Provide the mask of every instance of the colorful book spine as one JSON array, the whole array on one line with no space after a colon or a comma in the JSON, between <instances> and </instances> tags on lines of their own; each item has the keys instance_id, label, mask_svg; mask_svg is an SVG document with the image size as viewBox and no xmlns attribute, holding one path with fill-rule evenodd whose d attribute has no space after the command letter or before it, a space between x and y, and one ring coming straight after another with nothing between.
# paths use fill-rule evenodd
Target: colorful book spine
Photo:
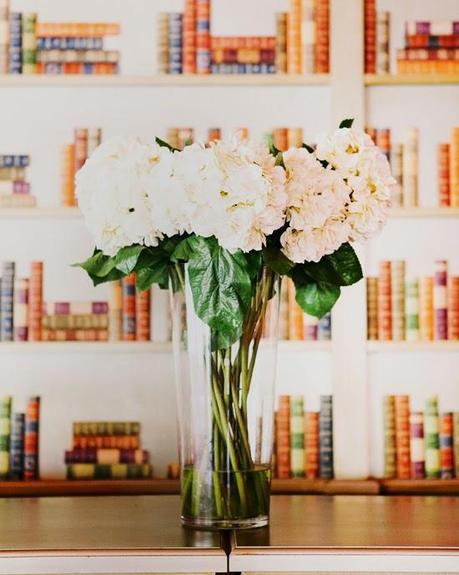
<instances>
[{"instance_id":1,"label":"colorful book spine","mask_svg":"<svg viewBox=\"0 0 459 575\"><path fill-rule=\"evenodd\" d=\"M301 31L302 45L301 49L302 55L302 70L303 74L310 74L314 73L315 67L315 55L316 33L316 24L314 10L314 0L303 0L302 13L302 24Z\"/></svg>"},{"instance_id":2,"label":"colorful book spine","mask_svg":"<svg viewBox=\"0 0 459 575\"><path fill-rule=\"evenodd\" d=\"M108 314L109 308L108 302L104 301L61 301L59 302L48 302L43 305L43 311L45 315L52 316L63 316L61 317L69 316L69 318L82 316L83 320L88 319L88 315L90 320L101 320L93 326L92 322L88 327L106 327L105 316ZM75 327L85 327L85 324L77 323ZM65 322L64 327L68 325Z\"/></svg>"},{"instance_id":3,"label":"colorful book spine","mask_svg":"<svg viewBox=\"0 0 459 575\"><path fill-rule=\"evenodd\" d=\"M325 479L329 479L333 478L333 418L332 395L322 395L320 398L319 425L319 477Z\"/></svg>"},{"instance_id":4,"label":"colorful book spine","mask_svg":"<svg viewBox=\"0 0 459 575\"><path fill-rule=\"evenodd\" d=\"M197 32L196 11L196 0L185 0L185 8L183 18L183 51L182 55L183 71L184 74L196 74L196 36Z\"/></svg>"},{"instance_id":5,"label":"colorful book spine","mask_svg":"<svg viewBox=\"0 0 459 575\"><path fill-rule=\"evenodd\" d=\"M453 449L454 453L455 471L455 477L459 479L459 412L453 412Z\"/></svg>"},{"instance_id":6,"label":"colorful book spine","mask_svg":"<svg viewBox=\"0 0 459 575\"><path fill-rule=\"evenodd\" d=\"M410 444L410 425L409 416L410 412L409 405L409 396L405 395L397 395L395 398L395 424L396 446L396 476L400 479L409 479L411 475Z\"/></svg>"},{"instance_id":7,"label":"colorful book spine","mask_svg":"<svg viewBox=\"0 0 459 575\"><path fill-rule=\"evenodd\" d=\"M22 74L34 74L37 70L37 36L36 32L37 20L37 13L25 13L22 17Z\"/></svg>"},{"instance_id":8,"label":"colorful book spine","mask_svg":"<svg viewBox=\"0 0 459 575\"><path fill-rule=\"evenodd\" d=\"M391 261L385 260L380 262L379 266L378 287L378 295L377 299L378 303L378 340L392 340L392 315L391 294L392 290L391 285Z\"/></svg>"},{"instance_id":9,"label":"colorful book spine","mask_svg":"<svg viewBox=\"0 0 459 575\"><path fill-rule=\"evenodd\" d=\"M305 422L305 469L306 477L310 479L318 478L319 472L319 412L307 412L304 414Z\"/></svg>"},{"instance_id":10,"label":"colorful book spine","mask_svg":"<svg viewBox=\"0 0 459 575\"><path fill-rule=\"evenodd\" d=\"M331 313L329 312L317 321L317 340L322 341L327 341L331 340L332 335L331 318Z\"/></svg>"},{"instance_id":11,"label":"colorful book spine","mask_svg":"<svg viewBox=\"0 0 459 575\"><path fill-rule=\"evenodd\" d=\"M416 207L418 203L418 131L416 128L411 128L407 133L403 146L403 199L405 207Z\"/></svg>"},{"instance_id":12,"label":"colorful book spine","mask_svg":"<svg viewBox=\"0 0 459 575\"><path fill-rule=\"evenodd\" d=\"M147 479L152 477L152 466L149 464L115 464L109 465L85 463L67 464L67 480L78 480L89 479L93 480L102 479Z\"/></svg>"},{"instance_id":13,"label":"colorful book spine","mask_svg":"<svg viewBox=\"0 0 459 575\"><path fill-rule=\"evenodd\" d=\"M391 294L392 304L392 340L397 341L405 340L405 261L401 260L392 262Z\"/></svg>"},{"instance_id":14,"label":"colorful book spine","mask_svg":"<svg viewBox=\"0 0 459 575\"><path fill-rule=\"evenodd\" d=\"M168 74L169 70L169 20L168 13L164 12L158 13L157 26L157 36L158 40L157 45L157 51L158 73Z\"/></svg>"},{"instance_id":15,"label":"colorful book spine","mask_svg":"<svg viewBox=\"0 0 459 575\"><path fill-rule=\"evenodd\" d=\"M101 143L102 139L102 132L101 128L88 128L87 133L87 157L88 159Z\"/></svg>"},{"instance_id":16,"label":"colorful book spine","mask_svg":"<svg viewBox=\"0 0 459 575\"><path fill-rule=\"evenodd\" d=\"M439 429L438 397L434 396L427 399L424 420L425 448L425 464L426 478L431 479L439 478L441 473L440 458Z\"/></svg>"},{"instance_id":17,"label":"colorful book spine","mask_svg":"<svg viewBox=\"0 0 459 575\"><path fill-rule=\"evenodd\" d=\"M303 335L302 339L311 341L315 341L319 339L318 336L318 331L319 323L317 318L308 315L303 313Z\"/></svg>"},{"instance_id":18,"label":"colorful book spine","mask_svg":"<svg viewBox=\"0 0 459 575\"><path fill-rule=\"evenodd\" d=\"M122 435L118 436L114 435L113 436L107 435L96 436L90 435L74 435L73 437L72 446L73 450L104 449L124 449L129 450L133 449L135 450L140 448L140 442L139 435Z\"/></svg>"},{"instance_id":19,"label":"colorful book spine","mask_svg":"<svg viewBox=\"0 0 459 575\"><path fill-rule=\"evenodd\" d=\"M10 15L9 8L9 0L0 0L0 74L6 74L9 70L9 19Z\"/></svg>"},{"instance_id":20,"label":"colorful book spine","mask_svg":"<svg viewBox=\"0 0 459 575\"><path fill-rule=\"evenodd\" d=\"M276 438L277 449L276 458L277 465L276 474L277 478L282 479L287 479L291 477L290 454L290 397L287 395L281 395L279 398L279 408L277 413L276 430L277 435Z\"/></svg>"},{"instance_id":21,"label":"colorful book spine","mask_svg":"<svg viewBox=\"0 0 459 575\"><path fill-rule=\"evenodd\" d=\"M24 448L25 426L25 414L21 413L13 413L11 420L10 456L10 463L9 478L12 480L22 480L24 475Z\"/></svg>"},{"instance_id":22,"label":"colorful book spine","mask_svg":"<svg viewBox=\"0 0 459 575\"><path fill-rule=\"evenodd\" d=\"M303 143L303 129L301 128L288 128L287 133L288 148L294 147L301 148Z\"/></svg>"},{"instance_id":23,"label":"colorful book spine","mask_svg":"<svg viewBox=\"0 0 459 575\"><path fill-rule=\"evenodd\" d=\"M118 23L106 22L39 22L37 26L37 37L43 37L88 38L95 38L109 36L117 36L120 32L120 26Z\"/></svg>"},{"instance_id":24,"label":"colorful book spine","mask_svg":"<svg viewBox=\"0 0 459 575\"><path fill-rule=\"evenodd\" d=\"M207 142L209 143L221 140L221 129L216 127L212 128L208 128L207 138Z\"/></svg>"},{"instance_id":25,"label":"colorful book spine","mask_svg":"<svg viewBox=\"0 0 459 575\"><path fill-rule=\"evenodd\" d=\"M419 318L420 340L427 341L433 340L434 336L434 321L433 306L434 282L433 277L422 277L419 281Z\"/></svg>"},{"instance_id":26,"label":"colorful book spine","mask_svg":"<svg viewBox=\"0 0 459 575\"><path fill-rule=\"evenodd\" d=\"M378 277L366 277L367 297L367 340L378 340Z\"/></svg>"},{"instance_id":27,"label":"colorful book spine","mask_svg":"<svg viewBox=\"0 0 459 575\"><path fill-rule=\"evenodd\" d=\"M455 21L440 20L436 21L409 21L405 22L405 35L429 35L433 36L438 35L455 35L459 34L459 22Z\"/></svg>"},{"instance_id":28,"label":"colorful book spine","mask_svg":"<svg viewBox=\"0 0 459 575\"><path fill-rule=\"evenodd\" d=\"M28 336L30 341L41 341L42 325L43 291L43 262L31 262L31 273L29 281L29 317Z\"/></svg>"},{"instance_id":29,"label":"colorful book spine","mask_svg":"<svg viewBox=\"0 0 459 575\"><path fill-rule=\"evenodd\" d=\"M39 480L39 440L40 418L40 397L33 397L28 400L25 417L24 453L24 480Z\"/></svg>"},{"instance_id":30,"label":"colorful book spine","mask_svg":"<svg viewBox=\"0 0 459 575\"><path fill-rule=\"evenodd\" d=\"M77 421L73 423L73 432L74 436L125 436L140 435L140 423L136 421L131 422L127 421L118 422L114 421Z\"/></svg>"},{"instance_id":31,"label":"colorful book spine","mask_svg":"<svg viewBox=\"0 0 459 575\"><path fill-rule=\"evenodd\" d=\"M390 72L390 13L387 11L378 11L377 15L376 32L376 73L381 74L386 74Z\"/></svg>"},{"instance_id":32,"label":"colorful book spine","mask_svg":"<svg viewBox=\"0 0 459 575\"><path fill-rule=\"evenodd\" d=\"M330 31L329 0L315 0L314 9L316 25L315 61L315 73L328 74L330 70L329 65L329 39Z\"/></svg>"},{"instance_id":33,"label":"colorful book spine","mask_svg":"<svg viewBox=\"0 0 459 575\"><path fill-rule=\"evenodd\" d=\"M290 399L290 460L291 478L304 477L305 473L304 426L304 401L302 396L292 396Z\"/></svg>"},{"instance_id":34,"label":"colorful book spine","mask_svg":"<svg viewBox=\"0 0 459 575\"><path fill-rule=\"evenodd\" d=\"M406 281L405 297L406 331L406 340L411 341L416 341L420 339L419 310L419 283L417 279L413 280Z\"/></svg>"},{"instance_id":35,"label":"colorful book spine","mask_svg":"<svg viewBox=\"0 0 459 575\"><path fill-rule=\"evenodd\" d=\"M5 71L11 74L21 74L23 70L22 30L22 14L18 12L10 12L8 25L9 29L8 37L9 39L7 68Z\"/></svg>"},{"instance_id":36,"label":"colorful book spine","mask_svg":"<svg viewBox=\"0 0 459 575\"><path fill-rule=\"evenodd\" d=\"M180 13L170 13L168 16L168 36L169 44L168 48L169 60L169 74L182 74L182 45L183 23L183 15Z\"/></svg>"},{"instance_id":37,"label":"colorful book spine","mask_svg":"<svg viewBox=\"0 0 459 575\"><path fill-rule=\"evenodd\" d=\"M448 293L448 339L453 340L459 340L459 276L453 276L449 278Z\"/></svg>"},{"instance_id":38,"label":"colorful book spine","mask_svg":"<svg viewBox=\"0 0 459 575\"><path fill-rule=\"evenodd\" d=\"M404 202L403 201L403 144L399 143L394 143L391 147L391 167L393 176L396 181L391 198L393 207L402 207Z\"/></svg>"},{"instance_id":39,"label":"colorful book spine","mask_svg":"<svg viewBox=\"0 0 459 575\"><path fill-rule=\"evenodd\" d=\"M138 291L136 293L136 341L149 341L151 338L150 330L151 298L151 294L150 289L142 292Z\"/></svg>"},{"instance_id":40,"label":"colorful book spine","mask_svg":"<svg viewBox=\"0 0 459 575\"><path fill-rule=\"evenodd\" d=\"M410 441L411 463L411 479L423 479L425 476L425 460L424 437L423 412L412 412L409 417L410 425Z\"/></svg>"},{"instance_id":41,"label":"colorful book spine","mask_svg":"<svg viewBox=\"0 0 459 575\"><path fill-rule=\"evenodd\" d=\"M211 65L211 40L210 33L211 11L211 5L210 0L196 0L196 74L209 74Z\"/></svg>"},{"instance_id":42,"label":"colorful book spine","mask_svg":"<svg viewBox=\"0 0 459 575\"><path fill-rule=\"evenodd\" d=\"M14 319L14 294L15 272L15 262L4 262L2 265L2 279L0 289L0 341L13 341L14 337L14 327L13 323Z\"/></svg>"},{"instance_id":43,"label":"colorful book spine","mask_svg":"<svg viewBox=\"0 0 459 575\"><path fill-rule=\"evenodd\" d=\"M296 301L295 296L295 287L293 282L290 278L287 280L288 300L288 339L293 340L303 340L304 338L303 323L304 313Z\"/></svg>"},{"instance_id":44,"label":"colorful book spine","mask_svg":"<svg viewBox=\"0 0 459 575\"><path fill-rule=\"evenodd\" d=\"M136 297L135 274L133 273L122 279L123 301L123 341L134 341L136 337Z\"/></svg>"},{"instance_id":45,"label":"colorful book spine","mask_svg":"<svg viewBox=\"0 0 459 575\"><path fill-rule=\"evenodd\" d=\"M76 128L74 132L74 137L75 167L75 171L78 171L84 164L88 156L88 130L85 128Z\"/></svg>"},{"instance_id":46,"label":"colorful book spine","mask_svg":"<svg viewBox=\"0 0 459 575\"><path fill-rule=\"evenodd\" d=\"M288 16L286 12L276 13L276 54L275 59L276 73L280 73L282 74L287 73L287 20Z\"/></svg>"},{"instance_id":47,"label":"colorful book spine","mask_svg":"<svg viewBox=\"0 0 459 575\"><path fill-rule=\"evenodd\" d=\"M282 152L287 150L289 146L288 145L288 128L275 128L272 135L273 137L273 143L276 148Z\"/></svg>"},{"instance_id":48,"label":"colorful book spine","mask_svg":"<svg viewBox=\"0 0 459 575\"><path fill-rule=\"evenodd\" d=\"M11 396L7 396L0 399L0 480L5 480L8 478L10 466L10 448L11 426L11 412L12 400Z\"/></svg>"},{"instance_id":49,"label":"colorful book spine","mask_svg":"<svg viewBox=\"0 0 459 575\"><path fill-rule=\"evenodd\" d=\"M74 187L75 167L75 144L69 144L63 146L61 154L61 202L64 207L72 207L76 205L75 191Z\"/></svg>"},{"instance_id":50,"label":"colorful book spine","mask_svg":"<svg viewBox=\"0 0 459 575\"><path fill-rule=\"evenodd\" d=\"M440 420L440 434L439 438L440 448L440 473L441 479L451 479L455 476L454 459L453 427L453 412L448 412L441 415Z\"/></svg>"},{"instance_id":51,"label":"colorful book spine","mask_svg":"<svg viewBox=\"0 0 459 575\"><path fill-rule=\"evenodd\" d=\"M376 74L376 56L377 38L376 40L377 23L376 0L364 0L364 72L367 74Z\"/></svg>"},{"instance_id":52,"label":"colorful book spine","mask_svg":"<svg viewBox=\"0 0 459 575\"><path fill-rule=\"evenodd\" d=\"M13 320L14 328L14 341L28 341L29 317L29 279L16 279L14 286L14 322Z\"/></svg>"},{"instance_id":53,"label":"colorful book spine","mask_svg":"<svg viewBox=\"0 0 459 575\"><path fill-rule=\"evenodd\" d=\"M436 340L444 340L448 339L448 334L447 330L448 326L448 311L447 307L448 299L447 295L448 273L447 261L443 260L438 260L435 262L434 285L433 293L434 313L434 335Z\"/></svg>"},{"instance_id":54,"label":"colorful book spine","mask_svg":"<svg viewBox=\"0 0 459 575\"><path fill-rule=\"evenodd\" d=\"M302 4L302 0L289 0L289 10L287 14L287 72L290 74L301 74L302 70L301 44Z\"/></svg>"},{"instance_id":55,"label":"colorful book spine","mask_svg":"<svg viewBox=\"0 0 459 575\"><path fill-rule=\"evenodd\" d=\"M111 282L110 289L109 314L109 341L118 341L122 340L123 328L123 289L121 280L116 280L118 281Z\"/></svg>"},{"instance_id":56,"label":"colorful book spine","mask_svg":"<svg viewBox=\"0 0 459 575\"><path fill-rule=\"evenodd\" d=\"M383 400L384 441L384 477L388 478L392 478L396 477L397 468L396 449L396 434L395 411L395 396L391 395L386 395Z\"/></svg>"},{"instance_id":57,"label":"colorful book spine","mask_svg":"<svg viewBox=\"0 0 459 575\"><path fill-rule=\"evenodd\" d=\"M451 205L450 188L450 143L439 143L437 147L438 175L438 197L439 205L447 207Z\"/></svg>"},{"instance_id":58,"label":"colorful book spine","mask_svg":"<svg viewBox=\"0 0 459 575\"><path fill-rule=\"evenodd\" d=\"M141 449L80 449L65 452L65 464L87 463L107 465L120 464L146 464L150 462L149 452Z\"/></svg>"},{"instance_id":59,"label":"colorful book spine","mask_svg":"<svg viewBox=\"0 0 459 575\"><path fill-rule=\"evenodd\" d=\"M375 143L386 156L390 163L391 157L391 130L387 128L382 129L377 129L375 134L376 138L375 139Z\"/></svg>"},{"instance_id":60,"label":"colorful book spine","mask_svg":"<svg viewBox=\"0 0 459 575\"><path fill-rule=\"evenodd\" d=\"M459 126L452 128L450 144L450 165L449 169L450 177L450 205L453 207L459 207Z\"/></svg>"},{"instance_id":61,"label":"colorful book spine","mask_svg":"<svg viewBox=\"0 0 459 575\"><path fill-rule=\"evenodd\" d=\"M279 338L282 340L289 340L289 319L288 315L289 309L289 301L288 292L289 294L288 281L290 279L284 276L281 281L280 305L279 312Z\"/></svg>"}]
</instances>

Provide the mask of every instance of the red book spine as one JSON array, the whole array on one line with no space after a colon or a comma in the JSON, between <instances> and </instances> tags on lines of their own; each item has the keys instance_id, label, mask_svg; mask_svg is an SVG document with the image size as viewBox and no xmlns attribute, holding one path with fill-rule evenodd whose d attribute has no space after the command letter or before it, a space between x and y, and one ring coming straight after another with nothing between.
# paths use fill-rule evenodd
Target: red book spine
<instances>
[{"instance_id":1,"label":"red book spine","mask_svg":"<svg viewBox=\"0 0 459 575\"><path fill-rule=\"evenodd\" d=\"M277 413L276 430L276 445L277 451L276 456L277 472L276 474L279 479L285 479L290 478L291 473L290 462L290 397L287 395L281 395L279 398L279 409Z\"/></svg>"},{"instance_id":2,"label":"red book spine","mask_svg":"<svg viewBox=\"0 0 459 575\"><path fill-rule=\"evenodd\" d=\"M42 332L42 320L43 298L43 262L31 262L31 274L29 284L29 316L28 335L30 341L40 341Z\"/></svg>"},{"instance_id":3,"label":"red book spine","mask_svg":"<svg viewBox=\"0 0 459 575\"><path fill-rule=\"evenodd\" d=\"M438 188L439 206L451 206L450 189L450 145L447 143L440 143L437 148L438 168Z\"/></svg>"},{"instance_id":4,"label":"red book spine","mask_svg":"<svg viewBox=\"0 0 459 575\"><path fill-rule=\"evenodd\" d=\"M133 273L122 279L123 301L123 341L134 341L136 338L136 297L135 274Z\"/></svg>"},{"instance_id":5,"label":"red book spine","mask_svg":"<svg viewBox=\"0 0 459 575\"><path fill-rule=\"evenodd\" d=\"M208 130L208 134L207 139L208 143L220 140L221 138L221 129L219 128L209 128Z\"/></svg>"},{"instance_id":6,"label":"red book spine","mask_svg":"<svg viewBox=\"0 0 459 575\"><path fill-rule=\"evenodd\" d=\"M76 449L65 452L65 463L68 464L82 463L105 464L112 464L123 463L127 464L131 463L140 464L145 464L149 463L149 455L148 451L137 449Z\"/></svg>"},{"instance_id":7,"label":"red book spine","mask_svg":"<svg viewBox=\"0 0 459 575\"><path fill-rule=\"evenodd\" d=\"M376 29L377 23L376 0L364 0L364 47L365 51L364 60L364 69L365 73L372 74L376 73Z\"/></svg>"},{"instance_id":8,"label":"red book spine","mask_svg":"<svg viewBox=\"0 0 459 575\"><path fill-rule=\"evenodd\" d=\"M410 434L411 438L410 442L411 460L411 478L416 479L420 479L425 478L425 457L424 434L424 429L423 412L410 413Z\"/></svg>"},{"instance_id":9,"label":"red book spine","mask_svg":"<svg viewBox=\"0 0 459 575\"><path fill-rule=\"evenodd\" d=\"M197 33L196 10L196 0L185 0L185 7L183 19L183 49L182 58L183 74L196 74L196 39Z\"/></svg>"},{"instance_id":10,"label":"red book spine","mask_svg":"<svg viewBox=\"0 0 459 575\"><path fill-rule=\"evenodd\" d=\"M33 397L28 400L26 411L25 420L24 451L24 480L39 480L39 431L40 409L40 397Z\"/></svg>"},{"instance_id":11,"label":"red book spine","mask_svg":"<svg viewBox=\"0 0 459 575\"><path fill-rule=\"evenodd\" d=\"M315 0L316 39L315 50L315 73L329 73L329 0Z\"/></svg>"},{"instance_id":12,"label":"red book spine","mask_svg":"<svg viewBox=\"0 0 459 575\"><path fill-rule=\"evenodd\" d=\"M448 275L447 268L447 261L443 260L439 260L435 263L434 286L434 335L436 340L444 340L448 339L448 333L447 329L448 325L447 294Z\"/></svg>"},{"instance_id":13,"label":"red book spine","mask_svg":"<svg viewBox=\"0 0 459 575\"><path fill-rule=\"evenodd\" d=\"M305 412L305 467L306 477L312 479L317 478L319 473L319 412Z\"/></svg>"},{"instance_id":14,"label":"red book spine","mask_svg":"<svg viewBox=\"0 0 459 575\"><path fill-rule=\"evenodd\" d=\"M378 285L378 340L392 340L392 313L391 290L391 262L386 260L380 262L379 268Z\"/></svg>"},{"instance_id":15,"label":"red book spine","mask_svg":"<svg viewBox=\"0 0 459 575\"><path fill-rule=\"evenodd\" d=\"M448 295L448 338L451 340L459 340L459 276L454 276L449 278Z\"/></svg>"},{"instance_id":16,"label":"red book spine","mask_svg":"<svg viewBox=\"0 0 459 575\"><path fill-rule=\"evenodd\" d=\"M151 303L151 293L150 289L145 291L136 293L136 341L150 341L150 325Z\"/></svg>"},{"instance_id":17,"label":"red book spine","mask_svg":"<svg viewBox=\"0 0 459 575\"><path fill-rule=\"evenodd\" d=\"M381 150L386 156L390 163L391 141L391 129L377 129L376 132L376 136L375 143Z\"/></svg>"},{"instance_id":18,"label":"red book spine","mask_svg":"<svg viewBox=\"0 0 459 575\"><path fill-rule=\"evenodd\" d=\"M410 416L409 409L409 396L405 395L395 396L395 421L396 443L396 460L397 478L402 479L409 479L411 475L410 438L410 424L409 420Z\"/></svg>"},{"instance_id":19,"label":"red book spine","mask_svg":"<svg viewBox=\"0 0 459 575\"><path fill-rule=\"evenodd\" d=\"M138 435L109 436L107 435L92 436L86 435L73 435L73 450L116 449L139 449L140 445L140 440Z\"/></svg>"},{"instance_id":20,"label":"red book spine","mask_svg":"<svg viewBox=\"0 0 459 575\"><path fill-rule=\"evenodd\" d=\"M454 458L453 435L453 412L449 412L441 415L440 420L440 455L441 475L441 479L450 479L454 477Z\"/></svg>"}]
</instances>

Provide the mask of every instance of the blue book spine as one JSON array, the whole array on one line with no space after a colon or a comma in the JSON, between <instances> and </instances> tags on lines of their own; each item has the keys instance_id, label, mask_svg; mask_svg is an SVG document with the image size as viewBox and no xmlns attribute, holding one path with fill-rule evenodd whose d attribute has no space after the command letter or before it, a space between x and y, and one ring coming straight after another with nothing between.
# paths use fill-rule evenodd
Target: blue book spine
<instances>
[{"instance_id":1,"label":"blue book spine","mask_svg":"<svg viewBox=\"0 0 459 575\"><path fill-rule=\"evenodd\" d=\"M11 425L10 446L10 468L9 475L11 480L23 480L24 462L24 445L25 423L25 413L16 413L12 415Z\"/></svg>"},{"instance_id":2,"label":"blue book spine","mask_svg":"<svg viewBox=\"0 0 459 575\"><path fill-rule=\"evenodd\" d=\"M14 284L15 266L14 262L4 262L2 268L2 278L0 296L1 319L0 324L0 341L14 341L13 311L14 299Z\"/></svg>"},{"instance_id":3,"label":"blue book spine","mask_svg":"<svg viewBox=\"0 0 459 575\"><path fill-rule=\"evenodd\" d=\"M322 395L320 398L319 425L319 477L325 479L329 479L333 478L333 428L332 405L332 395Z\"/></svg>"},{"instance_id":4,"label":"blue book spine","mask_svg":"<svg viewBox=\"0 0 459 575\"><path fill-rule=\"evenodd\" d=\"M318 335L317 340L331 340L331 313L329 312L323 316L318 322Z\"/></svg>"},{"instance_id":5,"label":"blue book spine","mask_svg":"<svg viewBox=\"0 0 459 575\"><path fill-rule=\"evenodd\" d=\"M27 168L30 164L30 156L26 155L0 155L0 168Z\"/></svg>"},{"instance_id":6,"label":"blue book spine","mask_svg":"<svg viewBox=\"0 0 459 575\"><path fill-rule=\"evenodd\" d=\"M37 48L42 51L55 50L103 50L104 45L103 38L81 37L37 37Z\"/></svg>"},{"instance_id":7,"label":"blue book spine","mask_svg":"<svg viewBox=\"0 0 459 575\"><path fill-rule=\"evenodd\" d=\"M169 74L182 74L182 45L183 23L183 15L180 13L171 13L168 15L169 45Z\"/></svg>"},{"instance_id":8,"label":"blue book spine","mask_svg":"<svg viewBox=\"0 0 459 575\"><path fill-rule=\"evenodd\" d=\"M9 16L9 39L8 62L8 72L11 74L22 74L22 14L18 12L11 12Z\"/></svg>"}]
</instances>

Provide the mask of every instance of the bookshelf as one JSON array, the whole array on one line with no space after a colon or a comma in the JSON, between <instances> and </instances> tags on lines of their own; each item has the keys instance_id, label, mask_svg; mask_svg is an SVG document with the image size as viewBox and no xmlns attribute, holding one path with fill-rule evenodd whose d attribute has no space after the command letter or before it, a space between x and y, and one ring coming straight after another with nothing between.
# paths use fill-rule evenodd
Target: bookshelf
<instances>
[{"instance_id":1,"label":"bookshelf","mask_svg":"<svg viewBox=\"0 0 459 575\"><path fill-rule=\"evenodd\" d=\"M456 102L459 95L459 75L365 75L355 63L362 61L362 0L331 0L331 75L306 76L172 76L152 75L154 56L151 37L156 10L181 9L182 1L138 2L147 11L142 23L128 6L116 6L111 17L126 26L122 76L0 76L2 99L0 145L30 152L32 191L43 205L55 206L59 194L58 151L76 126L102 126L107 137L120 133L135 134L146 140L173 125L204 127L218 125L227 128L245 125L258 134L273 126L304 125L306 139L337 124L342 118L355 116L360 125L393 126L397 137L406 126L418 125L424 134L422 142L421 203L430 206L436 194L434 143L446 138L450 125L459 124ZM422 401L426 394L437 392L459 410L458 374L459 342L366 342L365 287L362 283L345 292L333 315L333 342L280 342L278 393L305 393L307 405L320 393L335 393L335 472L339 480L357 481L362 491L368 487L361 479L382 474L382 428L380 419L381 395L403 389ZM2 363L0 391L16 396L41 393L44 399L42 461L43 478L61 476L64 448L69 444L70 422L79 418L139 417L145 426L143 435L153 455L153 464L160 473L175 454L174 392L170 344L115 342L0 344ZM47 207L34 209L0 209L0 259L30 260L34 258L49 260L48 299L106 299L105 285L95 290L77 269L61 275L63 267L86 256L92 245L77 208ZM393 209L389 224L380 239L359 251L367 270L383 258L414 257L419 268L445 255L456 271L459 264L453 231L457 229L458 208L418 207ZM396 22L415 17L428 19L444 7L447 19L455 8L450 0L418 0L411 14L396 0L380 0L381 7L393 11ZM384 480L376 483L381 493L438 493L458 488L457 481L403 482ZM322 482L274 482L274 492L307 492L324 488ZM88 10L94 18L106 18L107 0L102 0L93 7L72 6L72 14L78 19ZM40 8L46 19L66 18L66 9L56 0L46 0ZM37 487L50 493L69 488L68 483L44 481ZM154 479L152 490L171 489L171 483ZM22 1L31 9L38 9L32 0ZM122 488L135 489L139 482L130 482ZM19 485L18 490L36 489L33 485ZM16 486L0 484L0 493ZM445 381L438 382L437 365ZM24 117L18 123L17 111Z\"/></svg>"}]
</instances>

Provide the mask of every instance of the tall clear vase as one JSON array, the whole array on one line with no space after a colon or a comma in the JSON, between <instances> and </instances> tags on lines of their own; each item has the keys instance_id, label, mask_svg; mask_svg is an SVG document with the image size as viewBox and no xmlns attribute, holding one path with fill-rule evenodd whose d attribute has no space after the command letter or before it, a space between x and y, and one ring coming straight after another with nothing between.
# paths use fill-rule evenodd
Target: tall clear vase
<instances>
[{"instance_id":1,"label":"tall clear vase","mask_svg":"<svg viewBox=\"0 0 459 575\"><path fill-rule=\"evenodd\" d=\"M185 291L171 292L173 328L173 345L177 393L179 450L181 469L182 523L192 527L210 529L250 528L268 525L269 512L273 431L274 388L277 354L277 333L280 280L271 270L263 269L260 273L251 305L246 314L242 336L234 345L225 349L215 349L216 332L199 319L195 312L187 272L185 267Z\"/></svg>"}]
</instances>

